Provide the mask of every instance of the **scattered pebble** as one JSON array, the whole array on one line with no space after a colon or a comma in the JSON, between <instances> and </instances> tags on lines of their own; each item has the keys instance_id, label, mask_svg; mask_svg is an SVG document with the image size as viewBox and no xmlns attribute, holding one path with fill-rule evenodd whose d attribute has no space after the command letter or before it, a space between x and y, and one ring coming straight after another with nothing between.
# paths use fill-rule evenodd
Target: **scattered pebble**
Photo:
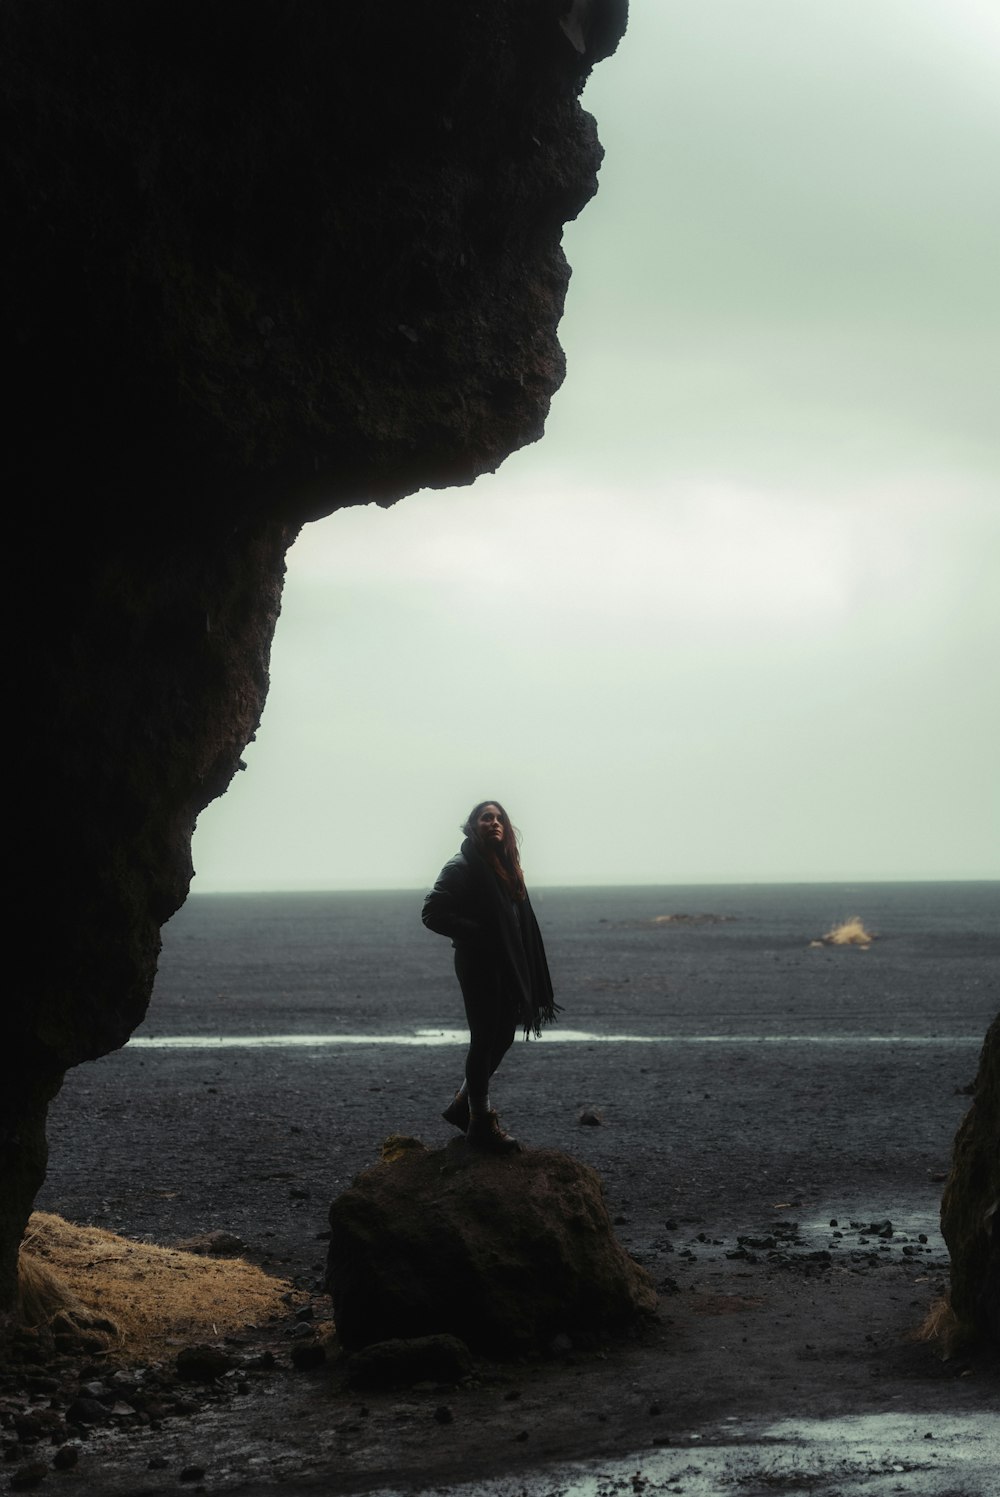
<instances>
[{"instance_id":1,"label":"scattered pebble","mask_svg":"<svg viewBox=\"0 0 1000 1497\"><path fill-rule=\"evenodd\" d=\"M326 1351L322 1344L315 1340L305 1342L298 1342L292 1347L291 1354L292 1365L298 1371L306 1371L313 1370L325 1364L326 1360Z\"/></svg>"},{"instance_id":2,"label":"scattered pebble","mask_svg":"<svg viewBox=\"0 0 1000 1497\"><path fill-rule=\"evenodd\" d=\"M44 1462L36 1460L24 1464L16 1468L11 1478L9 1490L16 1491L31 1490L39 1485L48 1474L49 1468Z\"/></svg>"},{"instance_id":3,"label":"scattered pebble","mask_svg":"<svg viewBox=\"0 0 1000 1497\"><path fill-rule=\"evenodd\" d=\"M108 1412L103 1403L96 1399L88 1397L78 1397L71 1402L65 1413L67 1423L87 1426L104 1422Z\"/></svg>"}]
</instances>

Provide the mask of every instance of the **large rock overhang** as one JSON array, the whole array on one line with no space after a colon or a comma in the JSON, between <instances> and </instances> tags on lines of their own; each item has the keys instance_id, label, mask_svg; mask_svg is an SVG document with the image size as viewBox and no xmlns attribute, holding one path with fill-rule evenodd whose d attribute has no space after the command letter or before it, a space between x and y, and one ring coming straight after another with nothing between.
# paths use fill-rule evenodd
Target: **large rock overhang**
<instances>
[{"instance_id":1,"label":"large rock overhang","mask_svg":"<svg viewBox=\"0 0 1000 1497\"><path fill-rule=\"evenodd\" d=\"M0 1302L10 1302L15 1245L44 1169L44 1110L66 1068L123 1044L147 1008L161 926L187 895L191 834L199 811L228 785L262 712L286 550L302 523L352 502L390 502L420 487L467 483L540 434L564 365L556 334L569 276L560 232L595 192L601 146L578 97L591 66L615 48L625 26L626 0L442 0L423 6L391 0L335 7L323 1L9 0L0 10L5 234L0 244L9 439L2 450L14 548L16 767L13 788L15 924L29 968L3 1019Z\"/></svg>"}]
</instances>

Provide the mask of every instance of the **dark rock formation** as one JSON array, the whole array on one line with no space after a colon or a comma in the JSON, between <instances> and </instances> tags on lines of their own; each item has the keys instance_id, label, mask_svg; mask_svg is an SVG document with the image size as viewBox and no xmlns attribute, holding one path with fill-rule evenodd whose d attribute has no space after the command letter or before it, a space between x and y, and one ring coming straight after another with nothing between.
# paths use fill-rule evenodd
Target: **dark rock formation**
<instances>
[{"instance_id":1,"label":"dark rock formation","mask_svg":"<svg viewBox=\"0 0 1000 1497\"><path fill-rule=\"evenodd\" d=\"M983 1045L972 1104L956 1135L951 1171L942 1199L941 1214L942 1231L951 1256L951 1304L957 1341L991 1343L1000 1348L1000 1015L989 1028Z\"/></svg>"},{"instance_id":2,"label":"dark rock formation","mask_svg":"<svg viewBox=\"0 0 1000 1497\"><path fill-rule=\"evenodd\" d=\"M45 1168L44 1112L66 1068L123 1044L146 1010L163 923L186 897L191 835L198 812L225 789L261 716L286 550L302 522L354 502L390 502L421 486L466 483L539 434L564 366L555 334L568 279L560 230L594 192L601 148L577 97L591 65L614 48L624 26L626 0L442 0L430 7L393 0L334 6L323 0L142 0L7 0L0 10L0 104L5 232L0 245L6 431L3 458L20 641L12 648L18 762L13 780L16 965L21 969L0 1042L0 1309L14 1302L16 1245Z\"/></svg>"},{"instance_id":3,"label":"dark rock formation","mask_svg":"<svg viewBox=\"0 0 1000 1497\"><path fill-rule=\"evenodd\" d=\"M656 1295L647 1273L630 1258L614 1236L596 1171L558 1151L540 1150L501 1158L471 1153L462 1139L441 1150L407 1149L364 1172L331 1206L327 1278L339 1340L350 1350L391 1339L448 1333L477 1351L507 1353L541 1348L561 1334L578 1344L619 1329L656 1306Z\"/></svg>"},{"instance_id":4,"label":"dark rock formation","mask_svg":"<svg viewBox=\"0 0 1000 1497\"><path fill-rule=\"evenodd\" d=\"M206 1382L223 1375L235 1365L233 1356L216 1346L205 1344L185 1347L176 1356L176 1366L179 1377L187 1381Z\"/></svg>"},{"instance_id":5,"label":"dark rock formation","mask_svg":"<svg viewBox=\"0 0 1000 1497\"><path fill-rule=\"evenodd\" d=\"M374 1343L350 1357L347 1368L347 1381L351 1387L361 1389L389 1388L419 1382L458 1383L471 1374L473 1365L469 1351L464 1342L453 1336L441 1334L405 1340L397 1339Z\"/></svg>"}]
</instances>

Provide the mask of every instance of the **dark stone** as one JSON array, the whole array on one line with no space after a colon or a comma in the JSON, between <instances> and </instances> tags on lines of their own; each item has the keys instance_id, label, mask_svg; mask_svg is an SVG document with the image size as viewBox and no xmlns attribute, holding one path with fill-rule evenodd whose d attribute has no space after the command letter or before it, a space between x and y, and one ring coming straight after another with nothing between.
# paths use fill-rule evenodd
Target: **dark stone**
<instances>
[{"instance_id":1,"label":"dark stone","mask_svg":"<svg viewBox=\"0 0 1000 1497\"><path fill-rule=\"evenodd\" d=\"M108 1409L103 1403L95 1399L86 1397L78 1397L68 1407L65 1414L67 1424L90 1425L105 1423L108 1417Z\"/></svg>"},{"instance_id":2,"label":"dark stone","mask_svg":"<svg viewBox=\"0 0 1000 1497\"><path fill-rule=\"evenodd\" d=\"M1000 1014L986 1033L980 1059L973 1102L955 1137L951 1170L942 1198L941 1228L951 1256L950 1301L956 1324L956 1341L1000 1345Z\"/></svg>"},{"instance_id":3,"label":"dark stone","mask_svg":"<svg viewBox=\"0 0 1000 1497\"><path fill-rule=\"evenodd\" d=\"M186 1381L211 1381L227 1372L235 1365L232 1357L221 1349L208 1345L198 1345L184 1348L177 1354L176 1363L178 1375Z\"/></svg>"},{"instance_id":4,"label":"dark stone","mask_svg":"<svg viewBox=\"0 0 1000 1497\"><path fill-rule=\"evenodd\" d=\"M13 1424L18 1440L22 1443L30 1443L38 1440L44 1432L42 1423L36 1412L28 1412L26 1413L14 1413L13 1418Z\"/></svg>"},{"instance_id":5,"label":"dark stone","mask_svg":"<svg viewBox=\"0 0 1000 1497\"><path fill-rule=\"evenodd\" d=\"M45 1374L35 1374L24 1378L24 1384L28 1391L37 1394L51 1394L59 1391L60 1385L58 1378Z\"/></svg>"},{"instance_id":6,"label":"dark stone","mask_svg":"<svg viewBox=\"0 0 1000 1497\"><path fill-rule=\"evenodd\" d=\"M34 1409L27 1413L14 1415L13 1424L19 1440L24 1444L43 1438L51 1442L56 1439L64 1439L66 1435L65 1417L57 1408L48 1408Z\"/></svg>"},{"instance_id":7,"label":"dark stone","mask_svg":"<svg viewBox=\"0 0 1000 1497\"><path fill-rule=\"evenodd\" d=\"M562 1153L548 1149L501 1157L470 1154L458 1140L444 1151L409 1150L364 1172L331 1206L327 1280L341 1343L350 1350L397 1337L408 1339L442 1332L457 1336L475 1351L506 1352L540 1349L568 1326L595 1339L654 1309L657 1298L648 1274L632 1260L614 1236L597 1172Z\"/></svg>"},{"instance_id":8,"label":"dark stone","mask_svg":"<svg viewBox=\"0 0 1000 1497\"><path fill-rule=\"evenodd\" d=\"M197 1464L193 1464L181 1469L178 1476L179 1481L186 1482L200 1481L206 1474L206 1468Z\"/></svg>"},{"instance_id":9,"label":"dark stone","mask_svg":"<svg viewBox=\"0 0 1000 1497\"><path fill-rule=\"evenodd\" d=\"M439 1334L405 1340L395 1339L375 1343L354 1354L347 1364L347 1380L352 1387L370 1389L406 1386L421 1382L458 1383L472 1372L472 1359L467 1346L455 1336Z\"/></svg>"},{"instance_id":10,"label":"dark stone","mask_svg":"<svg viewBox=\"0 0 1000 1497\"><path fill-rule=\"evenodd\" d=\"M114 1393L121 1394L131 1397L141 1390L141 1379L133 1370L119 1369L109 1376L107 1381Z\"/></svg>"},{"instance_id":11,"label":"dark stone","mask_svg":"<svg viewBox=\"0 0 1000 1497\"><path fill-rule=\"evenodd\" d=\"M294 1368L299 1371L313 1370L325 1364L326 1360L326 1351L322 1343L315 1340L307 1342L298 1342L291 1349L291 1361Z\"/></svg>"},{"instance_id":12,"label":"dark stone","mask_svg":"<svg viewBox=\"0 0 1000 1497\"><path fill-rule=\"evenodd\" d=\"M54 1454L52 1464L56 1470L66 1470L71 1469L77 1465L79 1460L79 1447L74 1444L66 1444L59 1447Z\"/></svg>"},{"instance_id":13,"label":"dark stone","mask_svg":"<svg viewBox=\"0 0 1000 1497\"><path fill-rule=\"evenodd\" d=\"M192 873L190 843L197 814L227 787L261 718L287 549L302 523L353 503L390 503L423 487L469 483L539 435L565 366L556 335L569 275L561 231L595 192L601 147L578 97L591 67L614 49L625 25L626 0L592 0L585 6L517 0L331 5L325 0L260 0L248 7L180 4L175 0L6 0L0 11L0 196L6 213L0 253L5 405L0 484L10 500L7 546L21 561L8 578L13 616L30 621L29 646L13 653L7 695L18 705L7 860L18 872L7 910L23 950L37 955L0 1025L0 1312L15 1309L17 1247L45 1169L45 1112L67 1068L121 1047L145 1014L155 972L162 925L185 899Z\"/></svg>"},{"instance_id":14,"label":"dark stone","mask_svg":"<svg viewBox=\"0 0 1000 1497\"><path fill-rule=\"evenodd\" d=\"M241 1238L229 1232L219 1230L202 1234L176 1243L178 1249L199 1255L223 1257L236 1257L245 1250L245 1244Z\"/></svg>"},{"instance_id":15,"label":"dark stone","mask_svg":"<svg viewBox=\"0 0 1000 1497\"><path fill-rule=\"evenodd\" d=\"M10 1490L15 1491L31 1490L40 1485L49 1472L49 1468L44 1461L32 1461L17 1467L12 1474L10 1481Z\"/></svg>"}]
</instances>

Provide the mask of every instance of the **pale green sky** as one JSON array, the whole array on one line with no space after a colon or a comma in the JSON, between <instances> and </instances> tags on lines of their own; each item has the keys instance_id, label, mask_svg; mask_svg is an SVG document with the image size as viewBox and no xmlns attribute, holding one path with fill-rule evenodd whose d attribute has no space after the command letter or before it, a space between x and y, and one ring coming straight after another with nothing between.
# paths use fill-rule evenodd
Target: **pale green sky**
<instances>
[{"instance_id":1,"label":"pale green sky","mask_svg":"<svg viewBox=\"0 0 1000 1497\"><path fill-rule=\"evenodd\" d=\"M570 368L542 440L469 489L419 494L388 511L356 509L310 527L292 552L263 728L228 796L204 813L195 841L196 889L425 886L458 843L457 826L475 799L500 796L523 831L525 869L534 884L1000 876L1000 419L1000 7L992 0L636 0L619 54L599 67L585 92L607 152L599 194L565 236L574 274L561 333Z\"/></svg>"}]
</instances>

